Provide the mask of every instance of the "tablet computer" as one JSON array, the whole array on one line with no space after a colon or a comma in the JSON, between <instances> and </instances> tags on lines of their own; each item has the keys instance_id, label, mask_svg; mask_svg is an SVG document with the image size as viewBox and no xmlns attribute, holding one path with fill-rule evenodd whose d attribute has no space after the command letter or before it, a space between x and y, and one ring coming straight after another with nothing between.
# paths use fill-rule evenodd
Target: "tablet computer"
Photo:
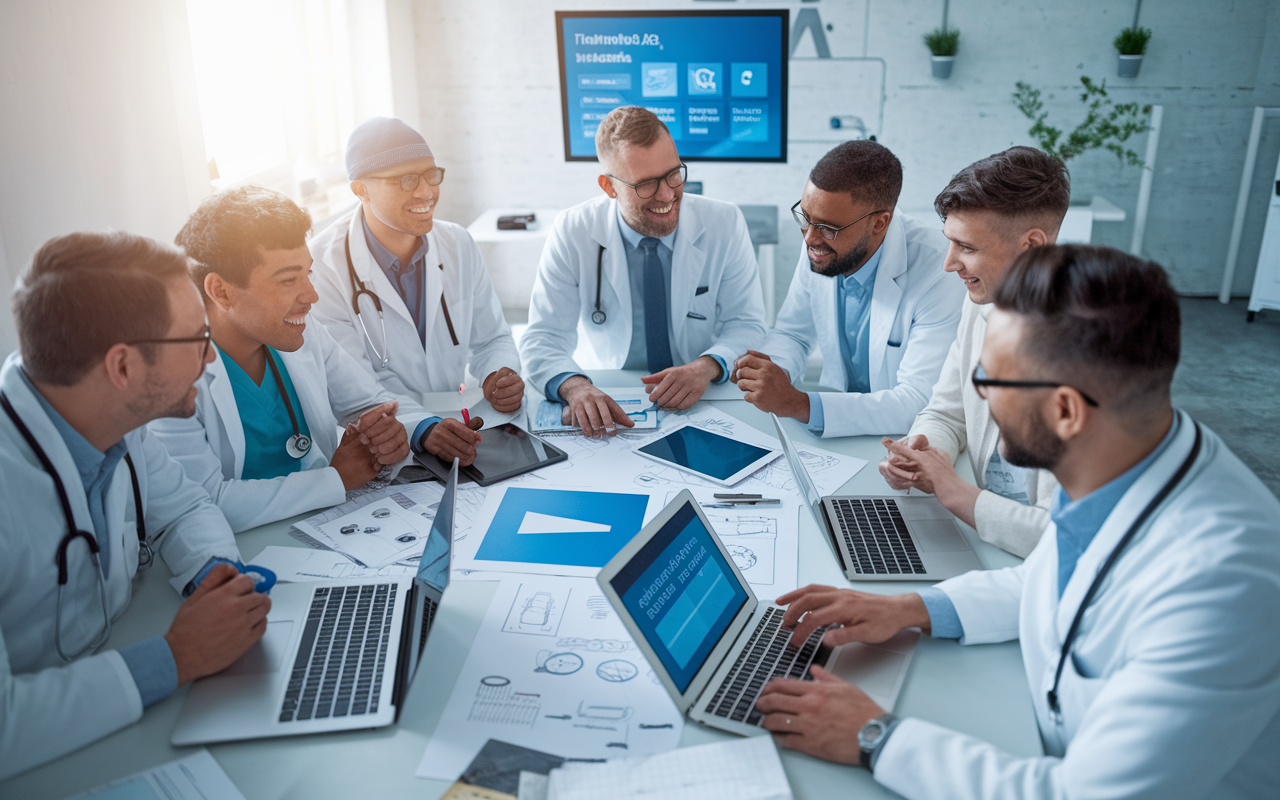
<instances>
[{"instance_id":1,"label":"tablet computer","mask_svg":"<svg viewBox=\"0 0 1280 800\"><path fill-rule=\"evenodd\" d=\"M511 423L481 431L481 440L475 461L471 465L460 468L460 474L485 487L514 476L566 460L567 454L541 438ZM443 480L447 479L451 463L447 463L432 454L423 453L415 455L415 461Z\"/></svg>"},{"instance_id":2,"label":"tablet computer","mask_svg":"<svg viewBox=\"0 0 1280 800\"><path fill-rule=\"evenodd\" d=\"M731 486L781 455L781 451L750 444L691 425L685 425L672 429L632 450L638 454L653 460L694 474L724 486Z\"/></svg>"}]
</instances>

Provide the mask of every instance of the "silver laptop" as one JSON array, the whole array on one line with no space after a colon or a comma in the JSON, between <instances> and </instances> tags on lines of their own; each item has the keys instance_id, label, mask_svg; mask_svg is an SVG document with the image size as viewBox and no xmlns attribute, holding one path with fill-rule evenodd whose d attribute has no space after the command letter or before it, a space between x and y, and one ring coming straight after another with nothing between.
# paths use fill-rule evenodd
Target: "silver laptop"
<instances>
[{"instance_id":1,"label":"silver laptop","mask_svg":"<svg viewBox=\"0 0 1280 800\"><path fill-rule=\"evenodd\" d=\"M179 745L385 726L395 721L420 659L439 604L448 582L459 464L455 458L414 578L376 579L279 584L274 587L266 634L257 644L226 670L194 682L170 741Z\"/></svg>"},{"instance_id":2,"label":"silver laptop","mask_svg":"<svg viewBox=\"0 0 1280 800\"><path fill-rule=\"evenodd\" d=\"M982 568L951 514L932 496L820 496L798 452L776 415L771 414L783 451L802 494L819 527L827 532L830 544L848 579L855 581L882 580L937 581Z\"/></svg>"},{"instance_id":3,"label":"silver laptop","mask_svg":"<svg viewBox=\"0 0 1280 800\"><path fill-rule=\"evenodd\" d=\"M765 733L754 702L771 678L806 678L813 663L862 688L883 708L892 709L901 690L920 633L912 628L879 645L847 644L833 649L820 643L826 628L819 628L803 642L790 642L790 631L781 626L784 608L758 600L688 490L682 492L598 573L598 583L681 712L701 724L746 736Z\"/></svg>"}]
</instances>

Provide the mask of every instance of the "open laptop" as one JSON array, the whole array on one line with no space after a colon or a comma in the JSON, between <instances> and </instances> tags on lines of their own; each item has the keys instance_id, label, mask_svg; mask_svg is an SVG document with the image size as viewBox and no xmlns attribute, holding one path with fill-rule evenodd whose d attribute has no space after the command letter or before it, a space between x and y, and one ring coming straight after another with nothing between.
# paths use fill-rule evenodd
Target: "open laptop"
<instances>
[{"instance_id":1,"label":"open laptop","mask_svg":"<svg viewBox=\"0 0 1280 800\"><path fill-rule=\"evenodd\" d=\"M762 714L754 708L759 693L772 677L807 678L811 664L817 664L861 688L884 709L892 709L901 690L920 632L910 628L880 645L848 644L832 649L820 643L826 628L819 628L803 642L790 642L790 631L781 627L784 608L758 600L689 491L683 491L598 573L598 583L680 711L693 720L712 727L744 735L762 734Z\"/></svg>"},{"instance_id":2,"label":"open laptop","mask_svg":"<svg viewBox=\"0 0 1280 800\"><path fill-rule=\"evenodd\" d=\"M951 514L932 496L820 496L797 450L775 414L771 414L783 451L802 494L819 527L825 531L848 580L914 580L937 581L982 568Z\"/></svg>"},{"instance_id":3,"label":"open laptop","mask_svg":"<svg viewBox=\"0 0 1280 800\"><path fill-rule=\"evenodd\" d=\"M241 658L221 672L194 682L170 741L179 745L385 726L396 720L421 656L439 604L448 582L459 466L455 458L414 578L374 579L278 584L272 589L272 604L265 636Z\"/></svg>"}]
</instances>

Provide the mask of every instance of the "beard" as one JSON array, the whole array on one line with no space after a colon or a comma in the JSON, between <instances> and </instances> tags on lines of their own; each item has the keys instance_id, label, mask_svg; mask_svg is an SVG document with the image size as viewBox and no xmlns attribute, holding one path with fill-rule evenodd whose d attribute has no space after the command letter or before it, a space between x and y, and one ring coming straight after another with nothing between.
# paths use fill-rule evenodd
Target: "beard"
<instances>
[{"instance_id":1,"label":"beard","mask_svg":"<svg viewBox=\"0 0 1280 800\"><path fill-rule=\"evenodd\" d=\"M195 414L195 403L189 398L190 386L184 387L180 396L174 398L174 388L165 386L149 375L145 383L143 395L128 404L128 410L137 417L148 421L163 418L189 418Z\"/></svg>"},{"instance_id":2,"label":"beard","mask_svg":"<svg viewBox=\"0 0 1280 800\"><path fill-rule=\"evenodd\" d=\"M1001 454L1005 461L1015 466L1026 468L1052 470L1060 461L1066 449L1066 443L1056 436L1037 414L1030 417L1022 430L1015 433L1001 426L1000 439Z\"/></svg>"},{"instance_id":3,"label":"beard","mask_svg":"<svg viewBox=\"0 0 1280 800\"><path fill-rule=\"evenodd\" d=\"M628 225L643 236L661 239L673 233L677 227L682 194L675 196L673 201L675 205L670 219L665 221L652 220L645 216L642 208L635 219L628 218L627 208L623 210L623 216Z\"/></svg>"},{"instance_id":4,"label":"beard","mask_svg":"<svg viewBox=\"0 0 1280 800\"><path fill-rule=\"evenodd\" d=\"M861 240L848 252L835 258L831 263L824 268L817 268L810 259L811 271L825 277L838 277L851 274L861 267L869 255L870 235L869 229Z\"/></svg>"}]
</instances>

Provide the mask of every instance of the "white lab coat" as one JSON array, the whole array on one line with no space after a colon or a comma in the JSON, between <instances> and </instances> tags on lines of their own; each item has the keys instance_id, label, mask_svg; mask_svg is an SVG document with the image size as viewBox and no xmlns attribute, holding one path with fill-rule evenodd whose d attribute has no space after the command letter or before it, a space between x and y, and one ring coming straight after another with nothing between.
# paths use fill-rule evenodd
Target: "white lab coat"
<instances>
[{"instance_id":1,"label":"white lab coat","mask_svg":"<svg viewBox=\"0 0 1280 800\"><path fill-rule=\"evenodd\" d=\"M312 308L312 317L325 327L338 343L397 398L421 403L425 393L457 391L460 384L481 381L503 366L521 372L519 355L479 248L462 225L437 220L428 236L424 297L427 335L425 349L407 305L372 256L365 238L362 208L358 206L350 218L343 218L315 236L308 245L314 260L313 282L321 300ZM352 305L353 290L343 247L348 234L352 261L357 275L382 301L388 344L381 342L382 328L371 303L362 303L363 314L357 316ZM441 295L445 298L458 342L454 345L442 310ZM361 327L361 317L379 351L389 358L384 368Z\"/></svg>"},{"instance_id":2,"label":"white lab coat","mask_svg":"<svg viewBox=\"0 0 1280 800\"><path fill-rule=\"evenodd\" d=\"M555 220L540 261L531 300L528 326L520 345L530 384L541 394L550 379L564 372L623 368L631 345L632 317L629 271L614 200L603 195L563 211ZM673 249L669 308L674 335L673 363L686 364L703 355L719 355L731 370L734 359L749 349L758 348L764 336L764 313L758 270L744 217L734 204L685 193ZM600 304L607 317L604 325L592 323L597 287L597 258L604 245Z\"/></svg>"},{"instance_id":3,"label":"white lab coat","mask_svg":"<svg viewBox=\"0 0 1280 800\"><path fill-rule=\"evenodd\" d=\"M824 438L855 435L904 433L918 414L926 405L955 336L965 294L962 282L942 270L948 243L938 228L896 212L885 235L874 283L870 314L869 393L823 392ZM788 294L762 349L797 382L804 379L807 358L816 340L823 357L822 385L841 389L848 384L840 342L837 279L813 273L807 255L802 251Z\"/></svg>"},{"instance_id":4,"label":"white lab coat","mask_svg":"<svg viewBox=\"0 0 1280 800\"><path fill-rule=\"evenodd\" d=\"M355 420L364 411L393 399L323 328L310 319L301 349L279 353L295 388L313 445L302 460L302 471L270 479L242 480L246 448L243 426L223 357L219 351L198 381L197 413L186 419L168 418L148 424L192 479L204 487L237 532L308 511L343 503L347 494L337 469L327 466L340 441L340 426ZM411 436L417 424L427 416L419 404L403 399L397 416ZM269 371L263 380L272 381Z\"/></svg>"},{"instance_id":5,"label":"white lab coat","mask_svg":"<svg viewBox=\"0 0 1280 800\"><path fill-rule=\"evenodd\" d=\"M1081 557L1062 595L1058 599L1056 533L1052 525L1023 565L1003 570L970 573L939 584L956 606L968 644L1019 639L1046 757L1019 759L978 740L918 719L904 719L886 744L876 766L876 780L909 798L1274 798L1280 783L1280 642L1273 630L1280 615L1280 503L1213 433L1202 427L1202 449L1188 475L1128 546L1090 605L1059 686L1063 723L1052 720L1046 701L1066 633L1094 576L1139 513L1178 470L1192 449L1195 431L1190 417L1179 412L1181 423L1170 444L1122 498Z\"/></svg>"},{"instance_id":6,"label":"white lab coat","mask_svg":"<svg viewBox=\"0 0 1280 800\"><path fill-rule=\"evenodd\" d=\"M137 687L123 658L114 649L86 655L68 664L56 653L54 635L57 583L56 551L68 528L52 480L6 413L0 412L0 597L0 780L69 752L138 720L144 711ZM158 551L175 577L171 583L180 591L212 557L241 560L232 532L203 489L187 479L156 437L141 427L123 437L137 472L147 531L152 539L160 535ZM64 441L19 372L21 359L15 352L0 370L0 384L15 410L47 454L65 486L77 528L94 533L101 547L110 550L106 587L108 612L114 621L129 605L138 559L135 506L129 470L123 459L116 467L104 504L107 531L94 529L79 472ZM83 538L68 547L69 582L63 599L63 648L69 653L78 651L101 634L103 624L97 576Z\"/></svg>"}]
</instances>

